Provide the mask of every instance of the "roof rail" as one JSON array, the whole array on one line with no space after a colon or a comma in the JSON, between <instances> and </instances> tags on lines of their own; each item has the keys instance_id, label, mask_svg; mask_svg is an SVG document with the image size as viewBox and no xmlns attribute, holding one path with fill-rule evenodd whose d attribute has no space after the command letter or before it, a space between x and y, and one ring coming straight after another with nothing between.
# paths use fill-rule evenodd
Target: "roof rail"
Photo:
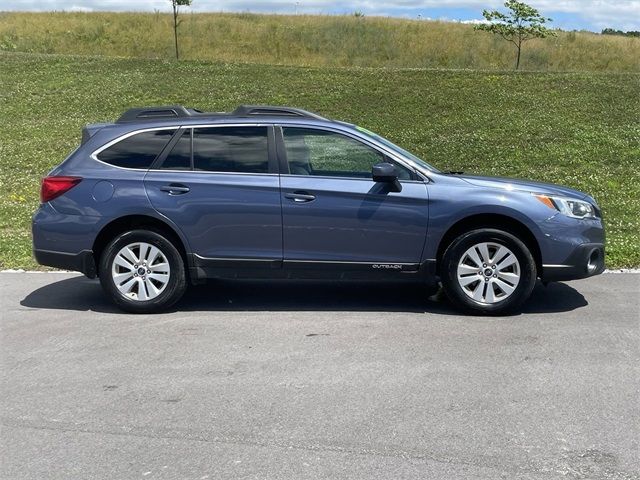
<instances>
[{"instance_id":1,"label":"roof rail","mask_svg":"<svg viewBox=\"0 0 640 480\"><path fill-rule=\"evenodd\" d=\"M144 120L151 120L167 118L176 118L189 117L193 114L183 106L176 105L174 106L144 107L145 108L133 108L126 111L119 117L116 123L123 123Z\"/></svg>"},{"instance_id":2,"label":"roof rail","mask_svg":"<svg viewBox=\"0 0 640 480\"><path fill-rule=\"evenodd\" d=\"M221 115L246 117L255 116L282 116L308 118L320 120L328 120L325 118L312 112L296 108L279 106L255 105L241 105L232 112L228 113L202 112L198 110L189 108L179 105L172 106L163 106L136 108L132 108L124 112L115 123L122 123L180 118L185 118L197 116L219 116Z\"/></svg>"},{"instance_id":3,"label":"roof rail","mask_svg":"<svg viewBox=\"0 0 640 480\"><path fill-rule=\"evenodd\" d=\"M279 106L255 105L239 105L230 115L243 116L287 116L311 118L319 120L327 120L327 119L315 113L296 108Z\"/></svg>"}]
</instances>

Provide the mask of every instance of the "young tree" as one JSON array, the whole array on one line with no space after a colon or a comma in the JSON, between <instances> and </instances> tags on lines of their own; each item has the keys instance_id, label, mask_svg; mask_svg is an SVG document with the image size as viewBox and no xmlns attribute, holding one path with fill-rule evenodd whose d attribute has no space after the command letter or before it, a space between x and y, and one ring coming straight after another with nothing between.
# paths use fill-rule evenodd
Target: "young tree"
<instances>
[{"instance_id":1,"label":"young tree","mask_svg":"<svg viewBox=\"0 0 640 480\"><path fill-rule=\"evenodd\" d=\"M552 19L544 17L534 8L522 2L515 0L507 0L503 5L510 10L508 13L503 13L497 10L484 10L483 15L487 23L476 25L476 30L482 30L499 35L504 39L514 44L517 50L515 69L519 70L522 46L523 43L533 38L543 38L549 36L556 35L553 31L546 27L544 23L552 21Z\"/></svg>"},{"instance_id":2,"label":"young tree","mask_svg":"<svg viewBox=\"0 0 640 480\"><path fill-rule=\"evenodd\" d=\"M189 6L192 4L192 0L171 0L173 10L174 30L175 49L176 59L179 60L178 36L178 32L177 31L179 23L178 17L179 13L179 7L184 6Z\"/></svg>"}]
</instances>

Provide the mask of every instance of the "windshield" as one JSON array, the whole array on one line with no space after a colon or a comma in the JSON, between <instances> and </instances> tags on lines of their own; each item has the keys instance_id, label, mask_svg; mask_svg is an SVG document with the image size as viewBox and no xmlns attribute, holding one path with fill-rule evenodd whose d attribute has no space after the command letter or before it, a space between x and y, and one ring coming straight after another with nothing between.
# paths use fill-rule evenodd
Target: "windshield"
<instances>
[{"instance_id":1,"label":"windshield","mask_svg":"<svg viewBox=\"0 0 640 480\"><path fill-rule=\"evenodd\" d=\"M352 126L360 132L372 138L378 142L384 145L390 149L409 159L413 161L417 164L431 171L436 172L440 171L434 167L415 155L408 151L396 145L388 140L365 128L355 125Z\"/></svg>"}]
</instances>

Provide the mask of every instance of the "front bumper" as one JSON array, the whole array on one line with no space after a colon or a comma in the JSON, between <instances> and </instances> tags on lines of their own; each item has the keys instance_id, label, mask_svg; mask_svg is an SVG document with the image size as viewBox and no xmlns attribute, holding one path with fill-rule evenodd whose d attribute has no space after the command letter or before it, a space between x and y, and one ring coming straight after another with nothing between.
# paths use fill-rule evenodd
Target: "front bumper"
<instances>
[{"instance_id":1,"label":"front bumper","mask_svg":"<svg viewBox=\"0 0 640 480\"><path fill-rule=\"evenodd\" d=\"M562 281L580 279L600 274L605 270L604 255L604 243L585 243L577 247L562 264L553 265L543 264L541 279L546 282L549 281Z\"/></svg>"}]
</instances>

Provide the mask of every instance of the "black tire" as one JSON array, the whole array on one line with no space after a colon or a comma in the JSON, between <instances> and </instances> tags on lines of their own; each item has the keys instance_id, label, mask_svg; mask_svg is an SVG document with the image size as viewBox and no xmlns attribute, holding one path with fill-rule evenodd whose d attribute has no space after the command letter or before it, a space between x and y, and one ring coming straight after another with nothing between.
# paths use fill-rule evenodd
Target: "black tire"
<instances>
[{"instance_id":1,"label":"black tire","mask_svg":"<svg viewBox=\"0 0 640 480\"><path fill-rule=\"evenodd\" d=\"M444 292L455 307L469 313L490 314L494 315L510 313L515 313L518 309L529 297L535 285L537 277L536 263L528 247L520 240L512 234L498 229L484 228L467 232L454 239L447 248L442 258L440 269L440 274ZM519 280L513 291L507 295L498 287L498 295L506 295L504 300L494 299L495 303L488 303L476 300L466 293L458 278L458 266L465 256L469 262L466 252L473 247L483 243L507 247L518 260ZM482 286L482 282L491 282L495 274L485 278L484 270L482 266L477 273L478 283L470 283L467 292L477 286ZM488 288L492 288L492 296L495 291L494 286L486 286L484 292ZM493 267L489 264L488 270ZM468 278L475 274L470 273Z\"/></svg>"},{"instance_id":2,"label":"black tire","mask_svg":"<svg viewBox=\"0 0 640 480\"><path fill-rule=\"evenodd\" d=\"M126 231L118 235L104 248L99 261L99 276L101 284L105 292L116 305L127 312L136 313L156 313L167 309L176 303L183 295L186 290L187 284L184 262L182 257L174 244L159 232L143 229ZM143 242L159 249L169 265L169 277L164 288L156 297L149 300L141 300L130 298L119 291L112 274L113 263L120 250L126 246L138 242Z\"/></svg>"}]
</instances>

